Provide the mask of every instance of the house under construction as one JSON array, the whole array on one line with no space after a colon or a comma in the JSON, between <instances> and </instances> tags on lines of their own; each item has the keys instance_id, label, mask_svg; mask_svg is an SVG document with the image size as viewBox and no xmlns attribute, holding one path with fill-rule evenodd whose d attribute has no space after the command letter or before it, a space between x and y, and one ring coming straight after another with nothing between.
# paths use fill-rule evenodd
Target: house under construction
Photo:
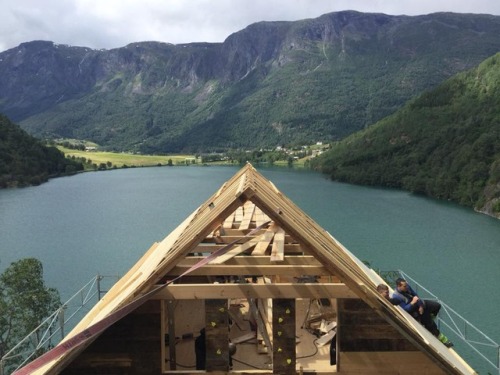
<instances>
[{"instance_id":1,"label":"house under construction","mask_svg":"<svg viewBox=\"0 0 500 375\"><path fill-rule=\"evenodd\" d=\"M59 345L14 374L170 374L193 373L286 374L475 374L474 370L453 350L446 347L400 307L392 305L377 292L376 286L384 281L299 208L248 163L162 241L153 245L76 326Z\"/></svg>"}]
</instances>

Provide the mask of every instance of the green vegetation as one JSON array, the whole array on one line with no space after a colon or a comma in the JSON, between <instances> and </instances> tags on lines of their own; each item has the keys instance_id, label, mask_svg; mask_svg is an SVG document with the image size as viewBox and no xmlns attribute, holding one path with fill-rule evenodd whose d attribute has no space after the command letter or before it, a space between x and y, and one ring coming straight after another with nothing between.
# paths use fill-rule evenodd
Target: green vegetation
<instances>
[{"instance_id":1,"label":"green vegetation","mask_svg":"<svg viewBox=\"0 0 500 375\"><path fill-rule=\"evenodd\" d=\"M48 180L48 178L57 176L73 174L83 169L82 164L72 160L66 159L60 151L53 147L46 147L40 141L29 135L19 127L11 122L7 117L0 115L0 188L20 186L37 185Z\"/></svg>"},{"instance_id":2,"label":"green vegetation","mask_svg":"<svg viewBox=\"0 0 500 375\"><path fill-rule=\"evenodd\" d=\"M39 260L32 258L26 258L13 263L0 275L0 359L36 328L54 311L61 306L61 302L58 291L45 285L43 278L43 266ZM27 348L32 347L29 342L21 346L9 356L24 355ZM42 339L35 333L32 338L34 346ZM3 370L10 374L8 366Z\"/></svg>"},{"instance_id":3,"label":"green vegetation","mask_svg":"<svg viewBox=\"0 0 500 375\"><path fill-rule=\"evenodd\" d=\"M425 93L407 104L404 108L367 129L334 144L331 151L313 161L313 167L330 175L333 179L361 184L396 187L442 199L451 200L500 217L500 53L483 62L477 68L453 77L434 90Z\"/></svg>"},{"instance_id":4,"label":"green vegetation","mask_svg":"<svg viewBox=\"0 0 500 375\"><path fill-rule=\"evenodd\" d=\"M308 167L311 156L317 152L327 149L330 145L317 145L305 146L288 149L279 147L274 150L246 151L230 150L226 152L195 155L186 154L180 155L144 155L103 151L97 151L93 148L99 149L96 144L92 144L91 150L84 150L89 146L87 142L75 140L57 140L58 149L64 153L66 157L82 163L86 170L100 170L133 167L164 166L203 164L243 164L247 162L272 165L300 167Z\"/></svg>"},{"instance_id":5,"label":"green vegetation","mask_svg":"<svg viewBox=\"0 0 500 375\"><path fill-rule=\"evenodd\" d=\"M169 45L161 43L138 43L110 51L91 51L62 46L54 47L48 42L32 42L23 46L22 65L17 50L3 53L0 75L6 79L6 89L0 93L0 106L16 116L23 128L41 138L71 138L92 140L100 145L102 150L145 154L208 153L250 149L255 150L339 140L376 122L393 113L411 98L436 86L454 74L476 65L499 50L500 18L486 15L465 15L441 13L416 17L388 16L347 11L296 22L265 22L254 25L234 34L223 43L201 43L182 45Z\"/></svg>"},{"instance_id":6,"label":"green vegetation","mask_svg":"<svg viewBox=\"0 0 500 375\"><path fill-rule=\"evenodd\" d=\"M145 155L126 153L120 153L104 151L86 151L58 146L58 149L65 154L67 158L83 163L86 170L108 169L117 168L136 167L159 166L166 165L170 166L175 165L180 165L193 164L196 159L194 155Z\"/></svg>"},{"instance_id":7,"label":"green vegetation","mask_svg":"<svg viewBox=\"0 0 500 375\"><path fill-rule=\"evenodd\" d=\"M353 42L353 47L364 52L343 57L337 47L308 42L305 50L286 52L291 63L279 68L258 67L242 80L225 86L218 81L210 81L193 86L192 92L181 92L169 82L153 94L131 95L128 91L129 81L138 80L142 83L142 77L122 77L112 91L98 90L83 97L67 101L41 114L22 121L22 126L38 136L47 137L59 136L93 140L109 151L129 151L143 154L224 151L231 149L254 149L274 147L281 145L296 146L324 141L341 139L392 113L403 105L406 100L441 81L458 70L448 66L439 66L437 57L430 55L417 62L404 61L373 48L366 50L369 42ZM202 102L199 98L210 87L211 91ZM401 81L408 82L402 88ZM367 57L372 63L366 65Z\"/></svg>"}]
</instances>

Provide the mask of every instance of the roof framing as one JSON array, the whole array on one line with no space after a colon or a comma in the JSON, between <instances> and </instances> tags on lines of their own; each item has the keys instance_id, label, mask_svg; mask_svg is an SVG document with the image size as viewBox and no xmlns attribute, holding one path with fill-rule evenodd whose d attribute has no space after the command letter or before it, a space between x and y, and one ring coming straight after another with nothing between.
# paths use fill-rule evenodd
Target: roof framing
<instances>
[{"instance_id":1,"label":"roof framing","mask_svg":"<svg viewBox=\"0 0 500 375\"><path fill-rule=\"evenodd\" d=\"M152 298L159 299L237 298L360 298L413 344L446 372L452 374L471 373L471 368L440 348L429 344L428 336L403 313L390 304L377 293L376 286L380 279L333 237L284 195L251 165L247 164L240 170L160 243L153 245L129 272L119 281L66 338L63 344L81 332L155 289L160 290ZM191 277L212 277L217 275L237 276L258 275L268 275L275 278L271 284L211 284L189 283ZM70 348L61 356L48 363L35 373L54 374L62 369L96 337L83 344ZM286 276L299 279L305 275L328 275L335 278L334 282L322 284L279 281ZM189 271L188 283L177 283L158 288L168 278L177 278ZM203 258L222 249L229 250L201 267L195 267Z\"/></svg>"}]
</instances>

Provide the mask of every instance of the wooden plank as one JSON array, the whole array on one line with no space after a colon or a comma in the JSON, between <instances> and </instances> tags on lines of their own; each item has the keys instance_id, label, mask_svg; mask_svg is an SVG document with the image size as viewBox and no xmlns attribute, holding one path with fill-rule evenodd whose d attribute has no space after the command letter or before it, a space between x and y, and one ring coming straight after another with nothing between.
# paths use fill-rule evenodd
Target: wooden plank
<instances>
[{"instance_id":1,"label":"wooden plank","mask_svg":"<svg viewBox=\"0 0 500 375\"><path fill-rule=\"evenodd\" d=\"M229 243L240 240L244 239L245 235L240 234L238 235L234 235L228 234L230 235L224 235L217 237L220 242L218 243ZM291 249L294 247L299 248L300 246L301 245L296 242L294 244L294 241L292 237L286 234L285 233L284 242L287 245L294 245L289 248ZM252 236L248 236L251 237L255 237L259 236L263 233L265 232L264 228L263 230L257 232ZM212 243L213 239L209 238L206 238L206 240L202 242L200 242L201 244L208 243ZM306 251L302 247L301 251Z\"/></svg>"},{"instance_id":2,"label":"wooden plank","mask_svg":"<svg viewBox=\"0 0 500 375\"><path fill-rule=\"evenodd\" d=\"M248 231L245 231L238 228L223 228L223 231L220 232L220 236L245 236Z\"/></svg>"},{"instance_id":3,"label":"wooden plank","mask_svg":"<svg viewBox=\"0 0 500 375\"><path fill-rule=\"evenodd\" d=\"M264 232L255 236L243 237L235 237L229 238L225 236L214 237L211 239L205 239L208 240L199 244L191 250L188 254L210 253L216 251L235 240L240 240L235 243L243 243L252 238L259 236ZM288 255L308 255L307 250L298 244L291 244L285 242L284 248L286 257ZM258 254L252 253L255 255L260 255ZM194 255L187 255L192 256Z\"/></svg>"},{"instance_id":4,"label":"wooden plank","mask_svg":"<svg viewBox=\"0 0 500 375\"><path fill-rule=\"evenodd\" d=\"M264 254L272 240L275 234L279 227L273 222L272 222L270 226L266 231L262 240L258 243L254 249L251 254L254 255L264 255Z\"/></svg>"},{"instance_id":5,"label":"wooden plank","mask_svg":"<svg viewBox=\"0 0 500 375\"><path fill-rule=\"evenodd\" d=\"M224 221L223 226L223 228L227 228L228 229L232 228L232 227L234 220L235 216L235 212L234 212L228 216Z\"/></svg>"},{"instance_id":6,"label":"wooden plank","mask_svg":"<svg viewBox=\"0 0 500 375\"><path fill-rule=\"evenodd\" d=\"M236 209L235 213L235 217L234 218L235 222L240 222L242 221L244 216L243 208L244 207L240 206Z\"/></svg>"},{"instance_id":7,"label":"wooden plank","mask_svg":"<svg viewBox=\"0 0 500 375\"><path fill-rule=\"evenodd\" d=\"M319 338L316 342L317 346L319 347L323 346L327 344L333 339L336 334L336 330L331 330Z\"/></svg>"},{"instance_id":8,"label":"wooden plank","mask_svg":"<svg viewBox=\"0 0 500 375\"><path fill-rule=\"evenodd\" d=\"M155 294L151 299L200 299L223 298L331 298L338 298L355 299L359 298L344 284L340 283L292 283L270 284L237 284L227 283L225 284L172 284Z\"/></svg>"},{"instance_id":9,"label":"wooden plank","mask_svg":"<svg viewBox=\"0 0 500 375\"><path fill-rule=\"evenodd\" d=\"M284 250L285 232L282 228L278 228L278 229L275 234L273 243L272 248L271 257L271 261L283 261L284 259Z\"/></svg>"},{"instance_id":10,"label":"wooden plank","mask_svg":"<svg viewBox=\"0 0 500 375\"><path fill-rule=\"evenodd\" d=\"M272 348L272 343L270 339L268 331L266 327L267 327L259 311L257 304L259 302L252 298L249 298L248 300L250 312L254 319L257 324L257 328L264 341L267 348L270 349Z\"/></svg>"},{"instance_id":11,"label":"wooden plank","mask_svg":"<svg viewBox=\"0 0 500 375\"><path fill-rule=\"evenodd\" d=\"M245 230L249 229L254 213L255 209L255 205L251 202L247 201L244 206L244 215L241 223L239 227L240 230Z\"/></svg>"},{"instance_id":12,"label":"wooden plank","mask_svg":"<svg viewBox=\"0 0 500 375\"><path fill-rule=\"evenodd\" d=\"M266 236L266 232L264 234L258 237L252 239L228 251L226 254L219 256L213 260L208 263L212 265L225 263L223 262L234 257L238 255L244 251L249 249L256 245L259 242Z\"/></svg>"},{"instance_id":13,"label":"wooden plank","mask_svg":"<svg viewBox=\"0 0 500 375\"><path fill-rule=\"evenodd\" d=\"M225 244L219 245L221 244L211 243L206 243L198 245L191 253L196 254L211 253L216 251L225 246Z\"/></svg>"},{"instance_id":14,"label":"wooden plank","mask_svg":"<svg viewBox=\"0 0 500 375\"><path fill-rule=\"evenodd\" d=\"M301 277L306 275L311 276L329 275L329 271L324 266L310 265L296 265L294 268L287 264L285 265L280 264L276 265L229 265L225 263L223 264L207 265L190 272L189 276L198 276L202 275L213 276L219 275L224 276L250 276L273 275L282 275L294 277ZM181 275L192 266L176 266L168 273L168 277Z\"/></svg>"},{"instance_id":15,"label":"wooden plank","mask_svg":"<svg viewBox=\"0 0 500 375\"><path fill-rule=\"evenodd\" d=\"M226 261L225 265L257 266L268 266L272 265L276 267L276 263L272 262L271 261L269 256L261 256L253 255L251 256L243 255L241 256L237 256ZM296 256L289 256L285 257L284 261L279 263L279 266L289 265L287 266L304 266L308 265L313 266L323 266L314 256L306 255L300 255ZM201 256L190 256L181 260L177 265L181 267L191 267L205 257Z\"/></svg>"},{"instance_id":16,"label":"wooden plank","mask_svg":"<svg viewBox=\"0 0 500 375\"><path fill-rule=\"evenodd\" d=\"M269 320L272 315L272 305L271 303L272 299L268 298L263 298L258 300L257 307L264 324L266 328L267 332L272 332L272 328L270 320Z\"/></svg>"},{"instance_id":17,"label":"wooden plank","mask_svg":"<svg viewBox=\"0 0 500 375\"><path fill-rule=\"evenodd\" d=\"M252 331L252 332L247 333L235 338L231 340L232 343L237 344L251 340L256 338L256 332Z\"/></svg>"},{"instance_id":18,"label":"wooden plank","mask_svg":"<svg viewBox=\"0 0 500 375\"><path fill-rule=\"evenodd\" d=\"M254 216L256 224L257 227L261 225L270 220L270 219L257 205L254 214Z\"/></svg>"}]
</instances>

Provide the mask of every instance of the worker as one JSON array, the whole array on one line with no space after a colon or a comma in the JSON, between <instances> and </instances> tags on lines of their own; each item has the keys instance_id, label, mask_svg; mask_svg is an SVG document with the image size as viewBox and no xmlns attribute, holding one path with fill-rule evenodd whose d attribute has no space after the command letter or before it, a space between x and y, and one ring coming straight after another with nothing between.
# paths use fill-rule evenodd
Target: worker
<instances>
[{"instance_id":1,"label":"worker","mask_svg":"<svg viewBox=\"0 0 500 375\"><path fill-rule=\"evenodd\" d=\"M428 309L426 309L423 301L413 291L406 282L407 281L398 279L400 287L400 289L395 291L392 296L389 296L389 289L387 285L383 284L379 284L377 287L377 291L386 299L394 305L399 305L426 328L430 332L442 342L445 346L449 348L453 346L453 344L438 328ZM402 285L404 281L406 285Z\"/></svg>"}]
</instances>

